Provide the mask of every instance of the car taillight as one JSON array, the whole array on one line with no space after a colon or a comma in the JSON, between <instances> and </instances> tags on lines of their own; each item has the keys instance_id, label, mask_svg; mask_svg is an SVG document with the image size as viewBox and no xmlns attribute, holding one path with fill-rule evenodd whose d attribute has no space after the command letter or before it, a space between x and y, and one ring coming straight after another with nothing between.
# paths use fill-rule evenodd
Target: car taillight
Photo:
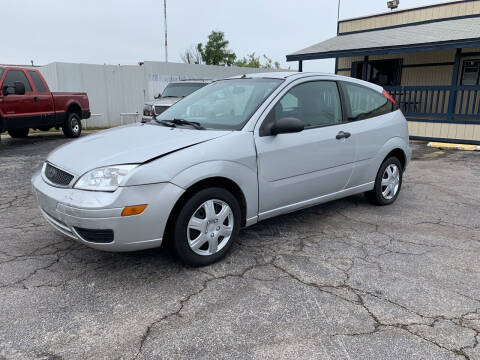
<instances>
[{"instance_id":1,"label":"car taillight","mask_svg":"<svg viewBox=\"0 0 480 360\"><path fill-rule=\"evenodd\" d=\"M390 101L398 108L399 108L399 106L396 100L384 89L383 91L383 95Z\"/></svg>"}]
</instances>

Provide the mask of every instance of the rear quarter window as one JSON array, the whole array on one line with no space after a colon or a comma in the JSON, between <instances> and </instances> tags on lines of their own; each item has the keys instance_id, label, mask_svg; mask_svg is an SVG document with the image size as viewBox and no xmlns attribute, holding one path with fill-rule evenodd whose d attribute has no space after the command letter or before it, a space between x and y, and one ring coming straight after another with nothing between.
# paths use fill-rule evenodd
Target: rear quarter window
<instances>
[{"instance_id":1,"label":"rear quarter window","mask_svg":"<svg viewBox=\"0 0 480 360\"><path fill-rule=\"evenodd\" d=\"M375 91L364 86L345 82L343 82L342 86L349 105L348 109L348 120L353 121L366 119L386 114L395 110L393 104L382 94Z\"/></svg>"}]
</instances>

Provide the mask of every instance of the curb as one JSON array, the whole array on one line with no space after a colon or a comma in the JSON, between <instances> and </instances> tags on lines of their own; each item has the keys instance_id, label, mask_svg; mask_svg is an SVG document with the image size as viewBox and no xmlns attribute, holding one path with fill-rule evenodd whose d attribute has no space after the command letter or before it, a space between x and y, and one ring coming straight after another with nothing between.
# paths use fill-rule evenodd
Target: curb
<instances>
[{"instance_id":1,"label":"curb","mask_svg":"<svg viewBox=\"0 0 480 360\"><path fill-rule=\"evenodd\" d=\"M452 149L468 151L480 151L480 145L459 144L451 143L433 142L429 142L426 146L431 147L442 149Z\"/></svg>"}]
</instances>

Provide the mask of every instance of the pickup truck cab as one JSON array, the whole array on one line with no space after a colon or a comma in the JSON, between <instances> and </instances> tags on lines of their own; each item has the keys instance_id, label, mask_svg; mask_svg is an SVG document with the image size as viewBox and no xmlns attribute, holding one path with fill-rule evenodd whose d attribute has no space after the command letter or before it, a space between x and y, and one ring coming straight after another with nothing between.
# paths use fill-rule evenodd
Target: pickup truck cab
<instances>
[{"instance_id":1,"label":"pickup truck cab","mask_svg":"<svg viewBox=\"0 0 480 360\"><path fill-rule=\"evenodd\" d=\"M45 80L39 71L33 68L27 68L8 66L0 66L0 133L7 131L12 138L27 137L30 128L47 131L53 127L58 129L61 127L66 137L75 138L80 136L82 128L81 119L86 119L90 117L89 99L86 93L82 92L71 93L63 92L51 92Z\"/></svg>"}]
</instances>

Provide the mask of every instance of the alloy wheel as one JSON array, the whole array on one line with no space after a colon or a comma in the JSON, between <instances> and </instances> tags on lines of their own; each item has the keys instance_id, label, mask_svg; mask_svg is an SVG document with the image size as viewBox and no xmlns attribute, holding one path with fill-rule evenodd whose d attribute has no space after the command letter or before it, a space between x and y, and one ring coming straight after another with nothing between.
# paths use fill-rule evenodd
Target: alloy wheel
<instances>
[{"instance_id":1,"label":"alloy wheel","mask_svg":"<svg viewBox=\"0 0 480 360\"><path fill-rule=\"evenodd\" d=\"M187 227L187 237L190 248L197 254L205 256L214 254L223 249L230 239L233 232L234 222L234 218L233 213L229 205L224 201L216 199L212 199L206 201L198 207L189 220Z\"/></svg>"},{"instance_id":2,"label":"alloy wheel","mask_svg":"<svg viewBox=\"0 0 480 360\"><path fill-rule=\"evenodd\" d=\"M391 200L397 193L399 189L400 185L400 170L396 164L389 164L386 168L384 172L382 177L381 188L382 196L387 200Z\"/></svg>"}]
</instances>

